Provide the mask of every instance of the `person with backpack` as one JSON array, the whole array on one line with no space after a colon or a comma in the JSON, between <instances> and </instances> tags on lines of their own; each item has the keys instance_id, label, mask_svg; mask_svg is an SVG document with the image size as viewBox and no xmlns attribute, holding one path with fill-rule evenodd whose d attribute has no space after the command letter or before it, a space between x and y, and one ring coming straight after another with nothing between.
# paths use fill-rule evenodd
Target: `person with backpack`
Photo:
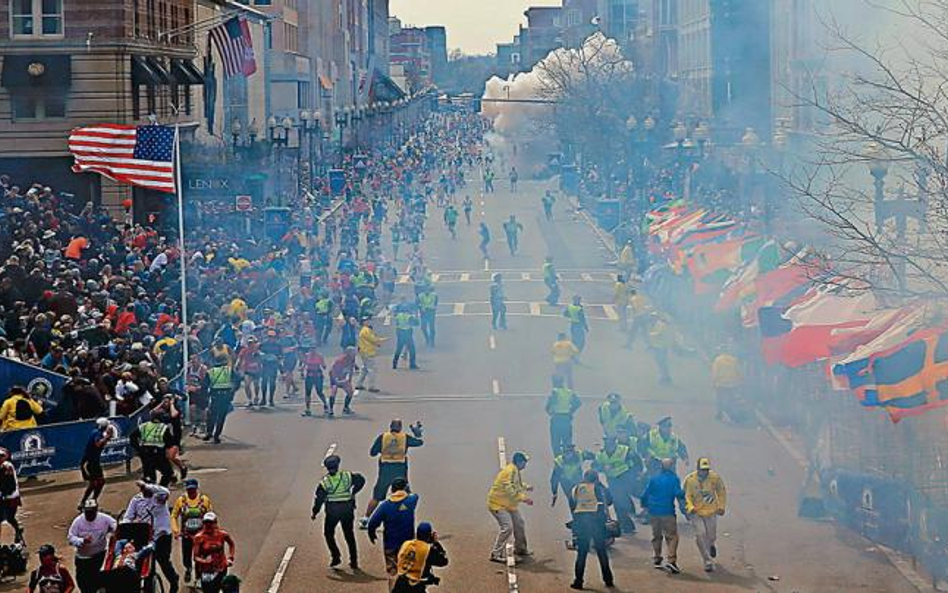
<instances>
[{"instance_id":1,"label":"person with backpack","mask_svg":"<svg viewBox=\"0 0 948 593\"><path fill-rule=\"evenodd\" d=\"M0 407L0 431L8 431L29 428L37 427L37 417L43 413L42 404L34 399L22 386L17 385L10 388L6 399Z\"/></svg>"},{"instance_id":2,"label":"person with backpack","mask_svg":"<svg viewBox=\"0 0 948 593\"><path fill-rule=\"evenodd\" d=\"M412 539L415 529L415 512L419 499L418 495L409 491L407 479L398 478L391 482L391 493L375 510L369 519L367 527L369 540L375 545L377 539L376 530L383 527L383 548L386 571L389 576L389 588L397 575L398 564L397 557L403 543Z\"/></svg>"}]
</instances>

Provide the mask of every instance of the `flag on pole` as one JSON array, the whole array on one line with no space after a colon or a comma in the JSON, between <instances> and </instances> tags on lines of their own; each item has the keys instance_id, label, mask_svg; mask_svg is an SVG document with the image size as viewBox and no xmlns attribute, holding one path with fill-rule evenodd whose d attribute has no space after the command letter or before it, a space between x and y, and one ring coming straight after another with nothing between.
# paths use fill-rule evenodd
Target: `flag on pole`
<instances>
[{"instance_id":1,"label":"flag on pole","mask_svg":"<svg viewBox=\"0 0 948 593\"><path fill-rule=\"evenodd\" d=\"M240 75L247 77L255 73L257 68L254 53L253 42L248 22L244 17L233 17L217 27L212 28L209 32L210 37L218 52L224 65L224 71L225 79Z\"/></svg>"},{"instance_id":2,"label":"flag on pole","mask_svg":"<svg viewBox=\"0 0 948 593\"><path fill-rule=\"evenodd\" d=\"M68 140L69 148L75 159L73 171L78 173L91 172L97 173L122 183L168 193L176 193L175 157L177 136L174 127L156 125L140 126L102 124L94 126L77 128L72 131Z\"/></svg>"}]
</instances>

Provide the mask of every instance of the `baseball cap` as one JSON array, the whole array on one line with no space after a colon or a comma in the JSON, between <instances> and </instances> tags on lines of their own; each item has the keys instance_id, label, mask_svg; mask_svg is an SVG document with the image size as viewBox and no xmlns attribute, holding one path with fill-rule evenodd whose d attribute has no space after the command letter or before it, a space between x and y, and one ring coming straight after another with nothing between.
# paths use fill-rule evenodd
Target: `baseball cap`
<instances>
[{"instance_id":1,"label":"baseball cap","mask_svg":"<svg viewBox=\"0 0 948 593\"><path fill-rule=\"evenodd\" d=\"M706 457L702 457L697 460L697 468L702 470L711 468L710 460Z\"/></svg>"}]
</instances>

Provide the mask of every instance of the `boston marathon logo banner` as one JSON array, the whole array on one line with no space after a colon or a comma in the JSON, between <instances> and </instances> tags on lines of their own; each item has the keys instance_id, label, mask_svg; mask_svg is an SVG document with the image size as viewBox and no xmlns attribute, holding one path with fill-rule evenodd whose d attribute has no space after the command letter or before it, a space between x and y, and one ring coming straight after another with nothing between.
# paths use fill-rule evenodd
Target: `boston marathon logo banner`
<instances>
[{"instance_id":1,"label":"boston marathon logo banner","mask_svg":"<svg viewBox=\"0 0 948 593\"><path fill-rule=\"evenodd\" d=\"M23 386L36 400L42 403L44 410L44 423L50 423L64 421L70 419L71 412L63 408L62 401L62 389L68 377L31 365L7 358L0 357L0 393L6 394L10 387L17 385Z\"/></svg>"}]
</instances>

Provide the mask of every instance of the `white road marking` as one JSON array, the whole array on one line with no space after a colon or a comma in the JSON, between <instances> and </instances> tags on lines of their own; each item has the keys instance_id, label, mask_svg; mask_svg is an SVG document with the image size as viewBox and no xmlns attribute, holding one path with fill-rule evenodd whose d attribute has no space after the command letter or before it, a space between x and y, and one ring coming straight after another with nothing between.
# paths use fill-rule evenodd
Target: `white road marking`
<instances>
[{"instance_id":1,"label":"white road marking","mask_svg":"<svg viewBox=\"0 0 948 593\"><path fill-rule=\"evenodd\" d=\"M619 315L615 306L613 305L607 304L603 306L604 312L609 319L614 321L619 319Z\"/></svg>"},{"instance_id":2,"label":"white road marking","mask_svg":"<svg viewBox=\"0 0 948 593\"><path fill-rule=\"evenodd\" d=\"M507 465L506 454L506 445L504 437L498 437L497 441L498 451L498 456L499 466L501 470Z\"/></svg>"},{"instance_id":3,"label":"white road marking","mask_svg":"<svg viewBox=\"0 0 948 593\"><path fill-rule=\"evenodd\" d=\"M466 282L470 281L470 277L471 277L470 273L465 272L465 273L460 274L459 282Z\"/></svg>"},{"instance_id":4,"label":"white road marking","mask_svg":"<svg viewBox=\"0 0 948 593\"><path fill-rule=\"evenodd\" d=\"M485 206L485 201L483 200L481 200L480 203L481 206Z\"/></svg>"},{"instance_id":5,"label":"white road marking","mask_svg":"<svg viewBox=\"0 0 948 593\"><path fill-rule=\"evenodd\" d=\"M525 281L529 281L531 278L531 276L529 272L522 272L521 275L521 279Z\"/></svg>"},{"instance_id":6,"label":"white road marking","mask_svg":"<svg viewBox=\"0 0 948 593\"><path fill-rule=\"evenodd\" d=\"M490 271L490 263L489 259L485 259L484 262L484 271Z\"/></svg>"},{"instance_id":7,"label":"white road marking","mask_svg":"<svg viewBox=\"0 0 948 593\"><path fill-rule=\"evenodd\" d=\"M581 275L582 280L586 282L590 282L593 281L593 277L589 273L583 272Z\"/></svg>"},{"instance_id":8,"label":"white road marking","mask_svg":"<svg viewBox=\"0 0 948 593\"><path fill-rule=\"evenodd\" d=\"M496 348L496 340L494 335L490 333L489 338L489 346L491 350L497 349Z\"/></svg>"},{"instance_id":9,"label":"white road marking","mask_svg":"<svg viewBox=\"0 0 948 593\"><path fill-rule=\"evenodd\" d=\"M410 277L408 274L404 274L399 276L398 283L402 284L406 284L410 281Z\"/></svg>"},{"instance_id":10,"label":"white road marking","mask_svg":"<svg viewBox=\"0 0 948 593\"><path fill-rule=\"evenodd\" d=\"M228 471L227 468L221 467L210 467L212 468L207 468L189 469L189 475L196 474L211 474L222 473Z\"/></svg>"},{"instance_id":11,"label":"white road marking","mask_svg":"<svg viewBox=\"0 0 948 593\"><path fill-rule=\"evenodd\" d=\"M529 304L530 316L539 316L541 313L541 304L538 302L530 302Z\"/></svg>"},{"instance_id":12,"label":"white road marking","mask_svg":"<svg viewBox=\"0 0 948 593\"><path fill-rule=\"evenodd\" d=\"M519 591L518 581L515 569L515 553L513 541L508 541L505 548L508 588L509 593L514 593ZM506 444L504 437L498 437L497 441L499 466L501 470L507 465Z\"/></svg>"},{"instance_id":13,"label":"white road marking","mask_svg":"<svg viewBox=\"0 0 948 593\"><path fill-rule=\"evenodd\" d=\"M324 459L334 454L337 448L337 444L336 443L332 443L327 449L324 456Z\"/></svg>"},{"instance_id":14,"label":"white road marking","mask_svg":"<svg viewBox=\"0 0 948 593\"><path fill-rule=\"evenodd\" d=\"M434 282L438 282L439 278L440 278L440 274L436 273L432 273L434 274L431 274L431 281Z\"/></svg>"},{"instance_id":15,"label":"white road marking","mask_svg":"<svg viewBox=\"0 0 948 593\"><path fill-rule=\"evenodd\" d=\"M492 379L492 389L493 395L497 396L500 395L500 384L498 380L496 379Z\"/></svg>"},{"instance_id":16,"label":"white road marking","mask_svg":"<svg viewBox=\"0 0 948 593\"><path fill-rule=\"evenodd\" d=\"M464 315L465 303L454 303L453 310L453 314L456 315Z\"/></svg>"},{"instance_id":17,"label":"white road marking","mask_svg":"<svg viewBox=\"0 0 948 593\"><path fill-rule=\"evenodd\" d=\"M284 576L288 568L290 562L296 550L295 546L289 546L286 550L275 574L267 591L267 593L278 593L280 589Z\"/></svg>"}]
</instances>

